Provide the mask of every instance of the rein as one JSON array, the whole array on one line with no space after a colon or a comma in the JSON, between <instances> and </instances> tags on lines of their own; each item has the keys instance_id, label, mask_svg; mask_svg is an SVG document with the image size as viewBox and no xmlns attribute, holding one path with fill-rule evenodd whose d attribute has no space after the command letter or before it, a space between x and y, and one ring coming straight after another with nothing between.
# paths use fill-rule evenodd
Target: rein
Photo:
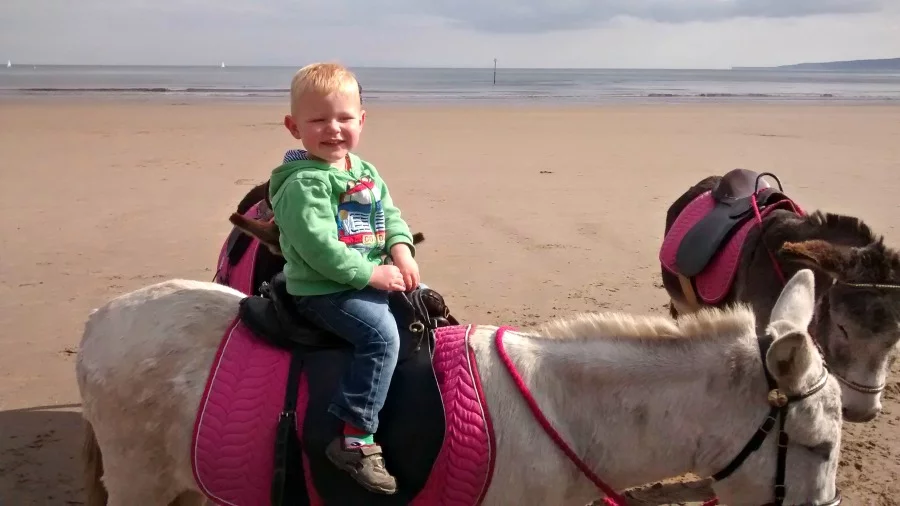
<instances>
[{"instance_id":1,"label":"rein","mask_svg":"<svg viewBox=\"0 0 900 506\"><path fill-rule=\"evenodd\" d=\"M499 355L513 379L520 392L537 420L551 438L584 475L598 487L607 497L603 499L606 506L627 506L626 500L614 490L602 481L576 454L553 427L541 411L530 391L507 353L503 343L504 332L512 327L504 326L498 329L495 337Z\"/></svg>"},{"instance_id":2,"label":"rein","mask_svg":"<svg viewBox=\"0 0 900 506\"><path fill-rule=\"evenodd\" d=\"M729 476L754 452L759 449L778 421L778 448L774 489L775 501L769 504L776 506L782 506L785 496L786 455L789 439L784 427L789 405L807 398L819 392L825 387L829 373L828 369L823 367L822 375L809 390L800 394L789 396L782 392L765 366L766 353L774 339L769 333L758 341L765 376L769 389L767 400L771 407L765 420L741 451L725 468L712 476L715 481L721 481ZM495 338L498 353L505 366L536 419L550 437L580 471L606 495L603 502L607 506L627 506L626 499L602 481L584 462L563 439L543 414L541 410L507 352L503 343L503 338L506 331L513 327L503 326L497 330ZM838 490L835 499L817 506L839 506L843 500ZM704 502L703 506L718 506L718 498Z\"/></svg>"},{"instance_id":3,"label":"rein","mask_svg":"<svg viewBox=\"0 0 900 506\"><path fill-rule=\"evenodd\" d=\"M781 182L774 174L768 173L762 173L757 176L754 192L750 197L751 207L753 211L756 224L760 230L760 239L763 243L771 261L775 271L782 284L786 284L786 278L775 255L766 243L763 233L763 223L761 213L757 199L760 191L759 183L763 176L767 175L775 179L778 184L779 193L783 193L783 188ZM795 213L801 216L805 214L790 198L788 202Z\"/></svg>"}]
</instances>

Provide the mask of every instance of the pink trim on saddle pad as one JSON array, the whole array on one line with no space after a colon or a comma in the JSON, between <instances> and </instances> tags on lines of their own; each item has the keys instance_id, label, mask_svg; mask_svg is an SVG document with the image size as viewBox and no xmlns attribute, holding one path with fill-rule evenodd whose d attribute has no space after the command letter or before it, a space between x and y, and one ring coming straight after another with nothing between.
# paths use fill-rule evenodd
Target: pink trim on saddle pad
<instances>
[{"instance_id":1,"label":"pink trim on saddle pad","mask_svg":"<svg viewBox=\"0 0 900 506\"><path fill-rule=\"evenodd\" d=\"M191 452L191 459L195 480L205 495L216 504L232 506L259 506L271 504L270 490L274 472L274 446L277 425L283 406L291 353L266 343L257 337L237 318L226 331L212 365L206 387L201 399L195 424ZM298 414L304 413L308 400L305 374L301 374L297 403ZM310 499L313 506L322 503L312 493ZM312 491L312 483L307 475L307 487Z\"/></svg>"},{"instance_id":2,"label":"pink trim on saddle pad","mask_svg":"<svg viewBox=\"0 0 900 506\"><path fill-rule=\"evenodd\" d=\"M493 428L482 389L473 350L469 344L469 336L475 327L471 325L440 327L436 330L433 366L443 402L446 425L444 441L425 486L412 502L412 506L462 506L477 505L481 503L492 478L495 454Z\"/></svg>"},{"instance_id":3,"label":"pink trim on saddle pad","mask_svg":"<svg viewBox=\"0 0 900 506\"><path fill-rule=\"evenodd\" d=\"M707 304L716 304L725 298L733 285L743 245L750 230L757 225L757 218L751 218L742 224L720 248L703 271L695 276L694 280L698 296ZM660 249L659 259L663 267L668 271L677 275L676 256L678 248L686 233L713 209L715 204L711 191L707 191L698 196L683 209L666 235ZM759 219L763 218L776 208L785 207L792 209L793 203L787 199L768 206L761 211Z\"/></svg>"},{"instance_id":4,"label":"pink trim on saddle pad","mask_svg":"<svg viewBox=\"0 0 900 506\"><path fill-rule=\"evenodd\" d=\"M233 288L249 295L253 293L253 277L258 250L261 246L261 242L253 236L247 249L236 264L232 267L228 263L228 257L227 253L228 241L226 240L221 249L217 264L217 272L214 281ZM259 206L265 201L260 201L247 210L244 216L255 219L259 217Z\"/></svg>"}]
</instances>

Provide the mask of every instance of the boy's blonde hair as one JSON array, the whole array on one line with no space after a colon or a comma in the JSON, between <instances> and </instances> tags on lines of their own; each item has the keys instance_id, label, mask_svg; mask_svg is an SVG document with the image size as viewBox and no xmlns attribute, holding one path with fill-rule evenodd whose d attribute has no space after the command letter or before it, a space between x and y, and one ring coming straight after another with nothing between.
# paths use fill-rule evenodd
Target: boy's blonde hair
<instances>
[{"instance_id":1,"label":"boy's blonde hair","mask_svg":"<svg viewBox=\"0 0 900 506\"><path fill-rule=\"evenodd\" d=\"M296 112L297 105L303 95L310 92L325 95L335 92L360 95L361 89L355 76L348 68L336 63L314 63L303 67L295 73L291 83L290 99L292 112Z\"/></svg>"}]
</instances>

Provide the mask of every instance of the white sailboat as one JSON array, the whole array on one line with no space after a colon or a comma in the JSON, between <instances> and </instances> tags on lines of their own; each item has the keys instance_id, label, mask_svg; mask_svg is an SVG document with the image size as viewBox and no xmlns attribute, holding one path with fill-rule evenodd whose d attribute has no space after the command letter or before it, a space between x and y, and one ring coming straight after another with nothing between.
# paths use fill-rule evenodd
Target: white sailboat
<instances>
[{"instance_id":1,"label":"white sailboat","mask_svg":"<svg viewBox=\"0 0 900 506\"><path fill-rule=\"evenodd\" d=\"M11 68L12 66L11 60L8 60L7 63L7 68Z\"/></svg>"},{"instance_id":2,"label":"white sailboat","mask_svg":"<svg viewBox=\"0 0 900 506\"><path fill-rule=\"evenodd\" d=\"M226 66L224 61L222 61L221 64L221 68L225 68Z\"/></svg>"}]
</instances>

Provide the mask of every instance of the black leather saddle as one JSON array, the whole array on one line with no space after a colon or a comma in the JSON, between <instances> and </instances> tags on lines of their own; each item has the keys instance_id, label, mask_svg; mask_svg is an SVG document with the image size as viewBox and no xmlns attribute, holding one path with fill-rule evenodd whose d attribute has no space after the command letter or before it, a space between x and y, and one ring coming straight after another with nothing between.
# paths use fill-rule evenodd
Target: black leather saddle
<instances>
[{"instance_id":1,"label":"black leather saddle","mask_svg":"<svg viewBox=\"0 0 900 506\"><path fill-rule=\"evenodd\" d=\"M788 198L782 193L780 181L777 189L772 187L763 177L767 175L777 179L773 174L757 172L745 169L734 169L722 176L711 192L715 204L714 208L687 232L678 247L676 254L676 266L681 274L687 277L692 277L702 272L712 258L740 225L754 217L754 199L758 210L762 211L766 207Z\"/></svg>"},{"instance_id":2,"label":"black leather saddle","mask_svg":"<svg viewBox=\"0 0 900 506\"><path fill-rule=\"evenodd\" d=\"M334 466L325 455L326 445L341 432L342 423L326 410L352 355L352 346L340 337L319 329L299 315L293 297L287 292L284 272L279 272L271 281L262 284L259 296L248 296L240 303L239 316L246 326L261 339L292 352L283 411L276 430L274 473L271 488L271 503L275 506L309 504L305 475L310 473L316 490L326 504L367 504L375 506L398 506L409 503L424 486L443 443L445 424L442 399L431 361L434 348L434 331L440 327L460 324L449 312L442 296L432 289L420 288L410 293L391 292L389 303L400 328L400 354L384 406L379 415L381 425L376 436L385 449L384 458L400 484L400 492L391 496L371 493L356 484L348 474ZM296 403L301 370L307 374L308 401L305 411L298 413ZM296 433L296 418L303 415L303 432ZM301 449L305 451L309 463L304 463L300 456Z\"/></svg>"},{"instance_id":3,"label":"black leather saddle","mask_svg":"<svg viewBox=\"0 0 900 506\"><path fill-rule=\"evenodd\" d=\"M293 297L287 292L285 274L281 271L274 276L270 282L264 282L260 288L260 296L248 296L240 302L239 317L249 329L262 338L281 348L290 349L297 347L308 349L324 349L348 346L346 341L308 322L297 310ZM458 321L451 314L442 296L435 290L428 288L419 288L410 293L400 292L391 292L391 305L399 324L404 326L420 341L427 332L446 325L457 325ZM401 349L406 348L405 344L401 339Z\"/></svg>"}]
</instances>

